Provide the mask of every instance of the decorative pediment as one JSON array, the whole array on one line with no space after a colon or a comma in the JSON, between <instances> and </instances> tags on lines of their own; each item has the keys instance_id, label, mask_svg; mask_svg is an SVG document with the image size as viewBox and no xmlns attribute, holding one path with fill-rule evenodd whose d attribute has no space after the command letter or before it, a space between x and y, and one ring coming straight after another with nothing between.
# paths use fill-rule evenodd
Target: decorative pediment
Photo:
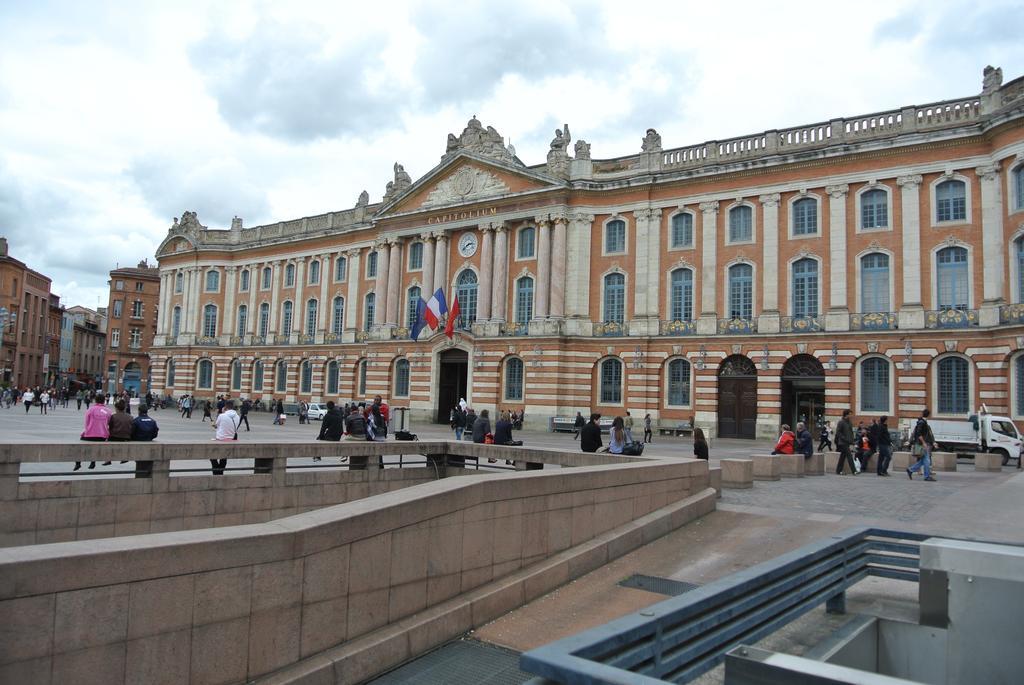
<instances>
[{"instance_id":1,"label":"decorative pediment","mask_svg":"<svg viewBox=\"0 0 1024 685\"><path fill-rule=\"evenodd\" d=\"M438 183L428 194L421 207L426 208L469 202L510 192L510 187L500 178L494 174L477 167L468 165L463 165L450 175Z\"/></svg>"}]
</instances>

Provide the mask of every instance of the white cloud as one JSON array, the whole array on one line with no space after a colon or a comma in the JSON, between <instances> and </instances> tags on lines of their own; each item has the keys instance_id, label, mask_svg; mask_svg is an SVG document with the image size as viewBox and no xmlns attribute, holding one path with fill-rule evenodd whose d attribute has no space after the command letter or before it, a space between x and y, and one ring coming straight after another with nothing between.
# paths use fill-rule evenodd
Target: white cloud
<instances>
[{"instance_id":1,"label":"white cloud","mask_svg":"<svg viewBox=\"0 0 1024 685\"><path fill-rule=\"evenodd\" d=\"M852 9L813 2L768 3L584 2L557 0L452 3L426 0L403 3L176 3L172 5L54 2L0 4L0 228L15 255L50 276L66 303L92 306L105 297L108 270L152 256L172 218L191 208L211 227L224 227L236 213L249 225L351 207L362 189L378 200L397 160L416 178L439 162L448 132L458 133L473 113L511 140L526 163L542 163L554 128L567 122L598 158L635 153L647 127L656 127L670 147L977 93L984 64L1001 65L1008 79L1024 74L1024 6L1019 2L871 3Z\"/></svg>"}]
</instances>

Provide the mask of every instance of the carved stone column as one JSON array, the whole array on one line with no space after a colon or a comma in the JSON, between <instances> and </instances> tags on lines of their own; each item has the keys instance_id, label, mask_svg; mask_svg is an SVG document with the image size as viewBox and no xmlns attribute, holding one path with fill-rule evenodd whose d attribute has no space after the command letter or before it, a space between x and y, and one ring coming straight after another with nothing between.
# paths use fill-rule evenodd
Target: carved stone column
<instances>
[{"instance_id":1,"label":"carved stone column","mask_svg":"<svg viewBox=\"0 0 1024 685\"><path fill-rule=\"evenodd\" d=\"M442 288L445 294L446 300L450 298L448 278L448 260L449 254L448 235L444 232L438 232L434 234L436 244L435 246L433 287L435 291L439 288Z\"/></svg>"},{"instance_id":2,"label":"carved stone column","mask_svg":"<svg viewBox=\"0 0 1024 685\"><path fill-rule=\"evenodd\" d=\"M921 295L921 252L920 229L920 189L923 179L920 174L897 177L897 184L901 189L902 235L902 282L903 290L902 305L898 315L898 324L900 329L920 329L924 327L924 312Z\"/></svg>"},{"instance_id":3,"label":"carved stone column","mask_svg":"<svg viewBox=\"0 0 1024 685\"><path fill-rule=\"evenodd\" d=\"M249 287L248 316L247 324L245 334L250 335L254 334L257 330L259 315L257 304L257 292L261 282L263 264L250 264L248 267L250 271Z\"/></svg>"},{"instance_id":4,"label":"carved stone column","mask_svg":"<svg viewBox=\"0 0 1024 685\"><path fill-rule=\"evenodd\" d=\"M434 243L431 234L425 233L418 236L423 244L422 281L422 296L425 300L429 300L435 290L434 285L434 271L435 249Z\"/></svg>"},{"instance_id":5,"label":"carved stone column","mask_svg":"<svg viewBox=\"0 0 1024 685\"><path fill-rule=\"evenodd\" d=\"M508 230L502 225L497 223L494 227L495 241L495 252L493 262L493 279L491 319L502 324L507 321L506 313L507 307L508 277Z\"/></svg>"},{"instance_id":6,"label":"carved stone column","mask_svg":"<svg viewBox=\"0 0 1024 685\"><path fill-rule=\"evenodd\" d=\"M235 292L237 288L236 281L237 266L228 266L225 270L224 289L224 313L222 319L222 324L221 333L222 337L226 337L226 341L230 342L231 337L235 335Z\"/></svg>"},{"instance_id":7,"label":"carved stone column","mask_svg":"<svg viewBox=\"0 0 1024 685\"><path fill-rule=\"evenodd\" d=\"M481 226L482 236L480 254L480 276L478 297L477 320L480 324L487 323L491 318L491 299L493 279L493 228L489 225Z\"/></svg>"},{"instance_id":8,"label":"carved stone column","mask_svg":"<svg viewBox=\"0 0 1024 685\"><path fill-rule=\"evenodd\" d=\"M287 331L278 331L278 319L280 306L281 264L281 260L275 260L272 264L272 277L271 281L272 285L271 292L270 315L268 333L277 334L287 334Z\"/></svg>"},{"instance_id":9,"label":"carved stone column","mask_svg":"<svg viewBox=\"0 0 1024 685\"><path fill-rule=\"evenodd\" d=\"M358 316L361 306L359 299L359 284L362 279L361 263L361 250L354 249L346 252L347 262L347 291L345 303L345 325L345 342L351 342L354 338L354 333L358 324Z\"/></svg>"},{"instance_id":10,"label":"carved stone column","mask_svg":"<svg viewBox=\"0 0 1024 685\"><path fill-rule=\"evenodd\" d=\"M534 315L534 319L544 319L548 317L549 294L551 283L550 274L550 220L545 216L536 218L538 228L537 262L538 280L536 294L536 305Z\"/></svg>"},{"instance_id":11,"label":"carved stone column","mask_svg":"<svg viewBox=\"0 0 1024 685\"><path fill-rule=\"evenodd\" d=\"M158 318L156 336L163 336L167 335L168 318L170 297L173 286L173 275L167 271L161 274Z\"/></svg>"},{"instance_id":12,"label":"carved stone column","mask_svg":"<svg viewBox=\"0 0 1024 685\"><path fill-rule=\"evenodd\" d=\"M330 253L321 257L320 278L320 285L321 285L318 309L317 333L319 338L318 342L322 342L329 320L329 306L328 302L329 292L329 286L333 278L333 264Z\"/></svg>"},{"instance_id":13,"label":"carved stone column","mask_svg":"<svg viewBox=\"0 0 1024 685\"><path fill-rule=\"evenodd\" d=\"M305 301L303 296L305 283L305 267L307 258L303 257L296 260L295 282L295 288L293 296L293 304L292 331L285 332L292 336L296 336L305 333L305 318L306 314L305 305Z\"/></svg>"},{"instance_id":14,"label":"carved stone column","mask_svg":"<svg viewBox=\"0 0 1024 685\"><path fill-rule=\"evenodd\" d=\"M1005 240L1003 232L1003 210L999 163L977 167L976 172L979 178L981 187L983 279L983 300L978 322L983 326L993 326L999 324L999 306L1006 301L1006 296L1004 272L1005 266Z\"/></svg>"},{"instance_id":15,"label":"carved stone column","mask_svg":"<svg viewBox=\"0 0 1024 685\"><path fill-rule=\"evenodd\" d=\"M633 211L635 234L634 248L635 264L632 282L634 296L633 311L633 321L630 326L630 334L647 334L646 330L640 331L645 326L639 321L645 319L649 316L648 289L648 283L646 277L646 271L650 248L648 239L650 210L645 208Z\"/></svg>"},{"instance_id":16,"label":"carved stone column","mask_svg":"<svg viewBox=\"0 0 1024 685\"><path fill-rule=\"evenodd\" d=\"M762 205L763 229L762 285L762 312L758 319L758 332L771 333L780 331L780 319L778 297L779 269L778 259L779 249L779 211L780 193L760 195L759 200Z\"/></svg>"},{"instance_id":17,"label":"carved stone column","mask_svg":"<svg viewBox=\"0 0 1024 685\"><path fill-rule=\"evenodd\" d=\"M717 335L717 296L716 283L718 276L717 253L717 225L719 206L719 201L709 201L700 203L699 207L702 213L702 227L701 308L700 318L697 322L698 333L704 335Z\"/></svg>"},{"instance_id":18,"label":"carved stone column","mask_svg":"<svg viewBox=\"0 0 1024 685\"><path fill-rule=\"evenodd\" d=\"M561 319L565 316L566 263L567 251L567 234L568 218L563 215L552 217L554 221L552 239L550 300L549 313L552 318Z\"/></svg>"},{"instance_id":19,"label":"carved stone column","mask_svg":"<svg viewBox=\"0 0 1024 685\"><path fill-rule=\"evenodd\" d=\"M399 325L400 317L403 264L402 258L403 252L403 244L401 239L393 239L389 241L390 247L387 293L387 311L385 325L392 327Z\"/></svg>"},{"instance_id":20,"label":"carved stone column","mask_svg":"<svg viewBox=\"0 0 1024 685\"><path fill-rule=\"evenodd\" d=\"M375 321L374 328L378 328L386 322L389 273L390 263L390 245L382 239L375 244L377 255L377 272L374 289L375 295Z\"/></svg>"},{"instance_id":21,"label":"carved stone column","mask_svg":"<svg viewBox=\"0 0 1024 685\"><path fill-rule=\"evenodd\" d=\"M846 205L849 188L848 184L826 186L829 197L830 226L829 235L830 264L829 309L825 319L825 329L831 331L842 331L849 330L849 311L847 303L847 216Z\"/></svg>"},{"instance_id":22,"label":"carved stone column","mask_svg":"<svg viewBox=\"0 0 1024 685\"><path fill-rule=\"evenodd\" d=\"M573 213L570 218L567 240L567 263L573 266L567 271L565 297L567 318L564 330L567 335L592 335L592 324L589 313L590 297L591 234L594 215L582 213Z\"/></svg>"}]
</instances>

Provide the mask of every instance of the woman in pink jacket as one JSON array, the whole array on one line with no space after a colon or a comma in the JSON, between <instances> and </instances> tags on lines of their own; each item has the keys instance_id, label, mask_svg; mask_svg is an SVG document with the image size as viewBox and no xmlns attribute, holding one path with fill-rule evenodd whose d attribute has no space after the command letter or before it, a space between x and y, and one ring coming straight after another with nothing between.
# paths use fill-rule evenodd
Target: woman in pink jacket
<instances>
[{"instance_id":1,"label":"woman in pink jacket","mask_svg":"<svg viewBox=\"0 0 1024 685\"><path fill-rule=\"evenodd\" d=\"M88 410L85 416L85 427L79 439L85 441L107 441L109 437L109 419L112 413L105 404L105 397L101 394L97 394L94 399L94 403ZM76 462L74 468L75 472L81 468L81 462ZM95 460L89 464L89 469L95 469Z\"/></svg>"}]
</instances>

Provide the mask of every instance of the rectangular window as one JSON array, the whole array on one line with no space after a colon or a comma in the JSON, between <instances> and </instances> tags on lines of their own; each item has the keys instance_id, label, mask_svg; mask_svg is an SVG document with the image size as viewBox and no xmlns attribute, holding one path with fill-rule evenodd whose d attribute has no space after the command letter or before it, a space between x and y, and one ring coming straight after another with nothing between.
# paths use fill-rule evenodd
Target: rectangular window
<instances>
[{"instance_id":1,"label":"rectangular window","mask_svg":"<svg viewBox=\"0 0 1024 685\"><path fill-rule=\"evenodd\" d=\"M248 292L250 285L250 272L247 270L243 270L240 274L239 284L239 288L241 292Z\"/></svg>"},{"instance_id":2,"label":"rectangular window","mask_svg":"<svg viewBox=\"0 0 1024 685\"><path fill-rule=\"evenodd\" d=\"M797 201L793 203L793 235L798 236L817 234L817 203L814 199L806 198Z\"/></svg>"},{"instance_id":3,"label":"rectangular window","mask_svg":"<svg viewBox=\"0 0 1024 685\"><path fill-rule=\"evenodd\" d=\"M889 412L889 394L890 380L889 376L890 366L888 362L879 358L869 358L862 363L861 374L861 410L865 411L885 413Z\"/></svg>"},{"instance_id":4,"label":"rectangular window","mask_svg":"<svg viewBox=\"0 0 1024 685\"><path fill-rule=\"evenodd\" d=\"M125 289L125 284L123 280L115 280L115 290L122 291Z\"/></svg>"},{"instance_id":5,"label":"rectangular window","mask_svg":"<svg viewBox=\"0 0 1024 685\"><path fill-rule=\"evenodd\" d=\"M669 365L669 373L668 404L672 406L689 406L690 388L690 366L686 361L678 359L673 361Z\"/></svg>"},{"instance_id":6,"label":"rectangular window","mask_svg":"<svg viewBox=\"0 0 1024 685\"><path fill-rule=\"evenodd\" d=\"M134 318L142 318L143 314L143 302L139 300L133 301L131 315Z\"/></svg>"},{"instance_id":7,"label":"rectangular window","mask_svg":"<svg viewBox=\"0 0 1024 685\"><path fill-rule=\"evenodd\" d=\"M253 372L253 388L254 392L261 391L263 390L264 372L264 367L262 362L258 361L254 363Z\"/></svg>"},{"instance_id":8,"label":"rectangular window","mask_svg":"<svg viewBox=\"0 0 1024 685\"><path fill-rule=\"evenodd\" d=\"M732 208L729 212L729 242L746 242L752 240L752 215L753 211L751 207L744 205Z\"/></svg>"},{"instance_id":9,"label":"rectangular window","mask_svg":"<svg viewBox=\"0 0 1024 685\"><path fill-rule=\"evenodd\" d=\"M604 323L612 323L623 324L625 320L625 294L624 277L620 274L610 274L605 280L605 293L604 301L605 308Z\"/></svg>"},{"instance_id":10,"label":"rectangular window","mask_svg":"<svg viewBox=\"0 0 1024 685\"><path fill-rule=\"evenodd\" d=\"M968 363L960 358L946 358L939 363L938 372L938 413L949 415L966 415L969 410L970 399L969 394L969 376Z\"/></svg>"},{"instance_id":11,"label":"rectangular window","mask_svg":"<svg viewBox=\"0 0 1024 685\"><path fill-rule=\"evenodd\" d=\"M505 394L504 399L510 401L521 401L523 398L523 362L517 358L510 358L506 363L506 371Z\"/></svg>"},{"instance_id":12,"label":"rectangular window","mask_svg":"<svg viewBox=\"0 0 1024 685\"><path fill-rule=\"evenodd\" d=\"M622 399L621 387L622 383L622 364L616 360L606 360L601 367L601 402L605 404L617 404L621 403Z\"/></svg>"},{"instance_id":13,"label":"rectangular window","mask_svg":"<svg viewBox=\"0 0 1024 685\"><path fill-rule=\"evenodd\" d=\"M123 309L123 300L116 300L113 303L112 318L121 318Z\"/></svg>"},{"instance_id":14,"label":"rectangular window","mask_svg":"<svg viewBox=\"0 0 1024 685\"><path fill-rule=\"evenodd\" d=\"M671 247L676 248L689 247L693 245L693 215L688 213L676 214L672 219L671 242Z\"/></svg>"},{"instance_id":15,"label":"rectangular window","mask_svg":"<svg viewBox=\"0 0 1024 685\"><path fill-rule=\"evenodd\" d=\"M606 227L605 244L605 252L610 254L613 253L621 253L625 252L626 246L626 225L624 221L620 220L615 220L608 223Z\"/></svg>"},{"instance_id":16,"label":"rectangular window","mask_svg":"<svg viewBox=\"0 0 1024 685\"><path fill-rule=\"evenodd\" d=\"M130 328L130 335L129 344L131 348L136 349L141 348L142 340L141 329L135 328Z\"/></svg>"},{"instance_id":17,"label":"rectangular window","mask_svg":"<svg viewBox=\"0 0 1024 685\"><path fill-rule=\"evenodd\" d=\"M378 266L378 252L370 252L367 259L366 276L369 279L376 278Z\"/></svg>"},{"instance_id":18,"label":"rectangular window","mask_svg":"<svg viewBox=\"0 0 1024 685\"><path fill-rule=\"evenodd\" d=\"M110 348L115 349L119 347L120 339L120 329L112 329L110 332Z\"/></svg>"},{"instance_id":19,"label":"rectangular window","mask_svg":"<svg viewBox=\"0 0 1024 685\"><path fill-rule=\"evenodd\" d=\"M347 269L347 258L339 256L335 262L335 273L334 280L338 282L344 281L346 279Z\"/></svg>"},{"instance_id":20,"label":"rectangular window","mask_svg":"<svg viewBox=\"0 0 1024 685\"><path fill-rule=\"evenodd\" d=\"M535 257L535 229L532 227L526 227L519 231L517 241L517 258L522 259L529 259Z\"/></svg>"},{"instance_id":21,"label":"rectangular window","mask_svg":"<svg viewBox=\"0 0 1024 685\"><path fill-rule=\"evenodd\" d=\"M863 256L862 263L862 313L890 312L889 289L889 277L888 256L880 253Z\"/></svg>"},{"instance_id":22,"label":"rectangular window","mask_svg":"<svg viewBox=\"0 0 1024 685\"><path fill-rule=\"evenodd\" d=\"M417 242L410 245L409 258L409 269L414 271L423 269L423 243Z\"/></svg>"}]
</instances>

